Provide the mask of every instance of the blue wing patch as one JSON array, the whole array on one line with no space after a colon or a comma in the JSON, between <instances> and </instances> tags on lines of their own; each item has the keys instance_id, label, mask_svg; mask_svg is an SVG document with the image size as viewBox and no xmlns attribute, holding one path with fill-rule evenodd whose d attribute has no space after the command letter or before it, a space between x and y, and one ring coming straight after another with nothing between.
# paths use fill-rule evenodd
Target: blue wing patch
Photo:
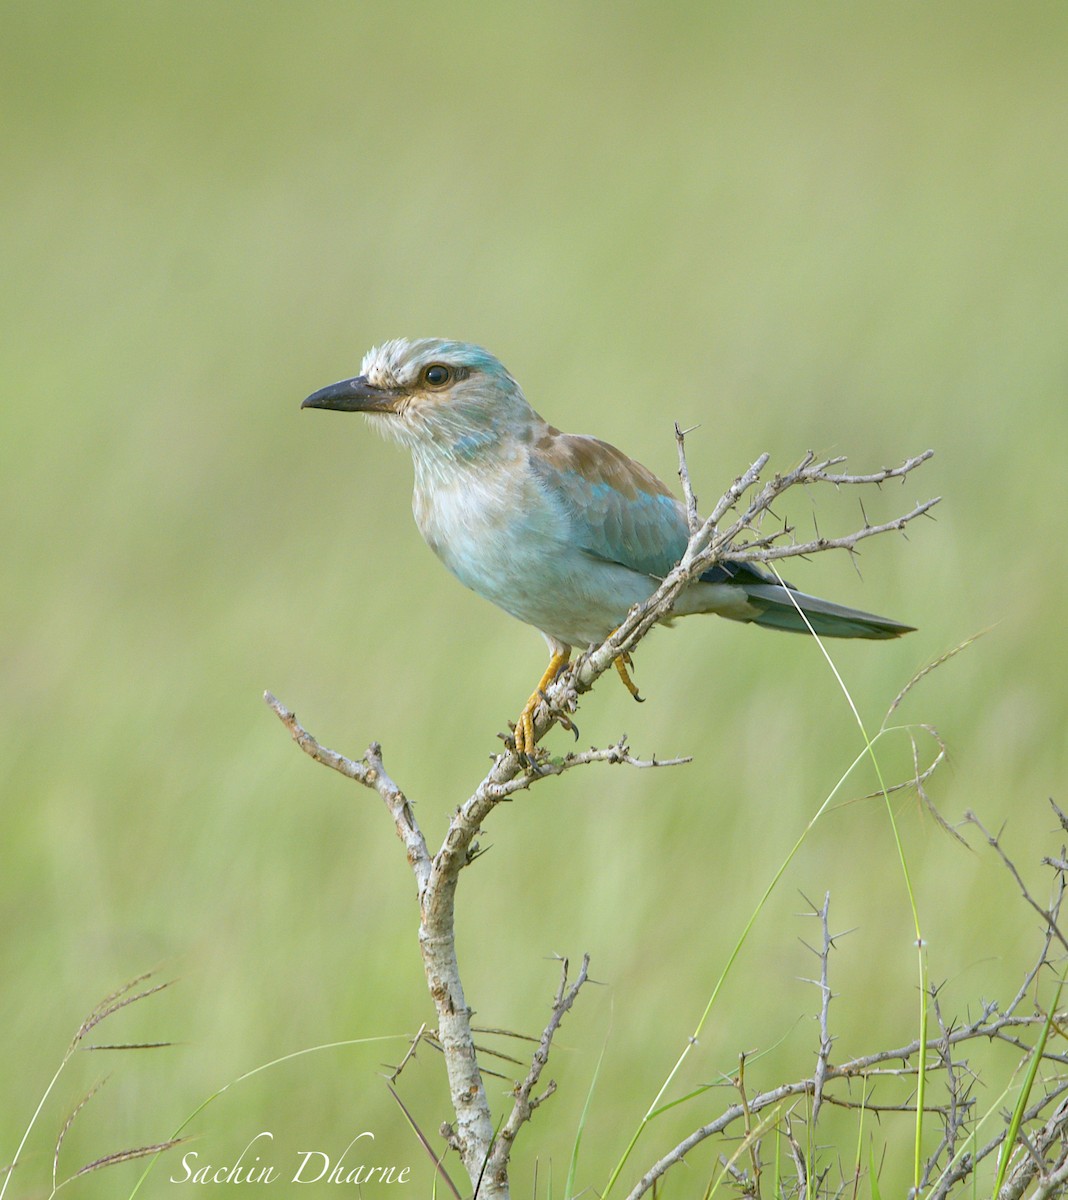
<instances>
[{"instance_id":1,"label":"blue wing patch","mask_svg":"<svg viewBox=\"0 0 1068 1200\"><path fill-rule=\"evenodd\" d=\"M662 578L677 563L687 544L687 525L682 505L652 473L609 444L590 437L561 434L552 428L531 450L530 463L539 482L571 522L573 543L594 558L619 564L650 577Z\"/></svg>"}]
</instances>

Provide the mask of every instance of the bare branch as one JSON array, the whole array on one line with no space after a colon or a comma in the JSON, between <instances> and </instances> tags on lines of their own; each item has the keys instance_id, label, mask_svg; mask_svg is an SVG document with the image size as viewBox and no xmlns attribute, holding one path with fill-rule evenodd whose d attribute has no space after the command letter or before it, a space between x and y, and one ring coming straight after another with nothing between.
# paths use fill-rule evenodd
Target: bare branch
<instances>
[{"instance_id":1,"label":"bare branch","mask_svg":"<svg viewBox=\"0 0 1068 1200\"><path fill-rule=\"evenodd\" d=\"M403 842L418 886L421 914L419 941L429 990L437 1011L439 1038L444 1054L457 1126L450 1136L473 1182L480 1179L493 1137L493 1123L474 1045L469 1013L461 984L455 945L454 902L456 881L486 806L476 806L464 823L457 813L442 848L432 859L408 800L383 769L380 746L373 742L359 762L324 747L298 723L296 716L268 692L264 698L308 756L377 792L390 812L398 835ZM488 1200L507 1192L491 1185L482 1194Z\"/></svg>"},{"instance_id":2,"label":"bare branch","mask_svg":"<svg viewBox=\"0 0 1068 1200\"><path fill-rule=\"evenodd\" d=\"M679 463L678 473L682 484L686 509L688 529L691 537L695 535L699 529L701 524L697 508L697 501L692 489L685 452L685 438L692 428L684 432L676 421L674 425Z\"/></svg>"},{"instance_id":3,"label":"bare branch","mask_svg":"<svg viewBox=\"0 0 1068 1200\"><path fill-rule=\"evenodd\" d=\"M546 1091L539 1096L533 1095L548 1060L553 1039L565 1015L571 1008L588 977L589 954L583 956L582 965L574 983L568 988L568 959L562 959L561 980L552 1006L551 1015L532 1058L530 1068L525 1079L515 1087L513 1107L498 1136L489 1160L488 1171L493 1173L505 1171L513 1142L523 1124L530 1120L535 1110L555 1089L555 1082L550 1082Z\"/></svg>"},{"instance_id":4,"label":"bare branch","mask_svg":"<svg viewBox=\"0 0 1068 1200\"><path fill-rule=\"evenodd\" d=\"M747 548L722 552L721 559L727 561L769 562L790 557L802 557L833 549L853 550L860 541L886 533L903 530L908 523L927 513L940 501L938 497L918 504L906 514L877 525L868 525L847 535L835 538L819 538L806 542L753 550Z\"/></svg>"},{"instance_id":5,"label":"bare branch","mask_svg":"<svg viewBox=\"0 0 1068 1200\"><path fill-rule=\"evenodd\" d=\"M808 1187L808 1168L803 1150L793 1133L791 1123L787 1120L784 1130L795 1166L797 1182L797 1195L806 1196L810 1194Z\"/></svg>"},{"instance_id":6,"label":"bare branch","mask_svg":"<svg viewBox=\"0 0 1068 1200\"><path fill-rule=\"evenodd\" d=\"M770 455L764 451L740 476L736 478L717 503L705 523L706 528L712 529L727 512L734 508L745 493L756 485L764 468L770 460Z\"/></svg>"},{"instance_id":7,"label":"bare branch","mask_svg":"<svg viewBox=\"0 0 1068 1200\"><path fill-rule=\"evenodd\" d=\"M821 998L819 1020L820 1042L814 1079L811 1123L815 1125L822 1104L833 1040L829 1026L829 1010L832 994L829 983L829 957L833 943L829 929L829 912L830 894L826 892L823 906L815 913L821 920L822 940L821 949L818 953L821 968L819 984Z\"/></svg>"},{"instance_id":8,"label":"bare branch","mask_svg":"<svg viewBox=\"0 0 1068 1200\"><path fill-rule=\"evenodd\" d=\"M872 485L879 485L892 479L898 478L902 479L915 469L933 457L934 451L929 449L909 459L897 467L883 469L869 475L842 474L838 475L827 472L825 467L845 461L844 457L828 460L812 470L805 482L819 481L833 484L837 486Z\"/></svg>"},{"instance_id":9,"label":"bare branch","mask_svg":"<svg viewBox=\"0 0 1068 1200\"><path fill-rule=\"evenodd\" d=\"M425 892L431 869L431 855L407 798L385 771L381 757L381 745L372 741L361 761L353 760L323 746L299 723L295 714L268 691L263 698L290 732L297 745L310 757L379 794L392 816L397 834L406 847L410 864L415 874L420 895Z\"/></svg>"},{"instance_id":10,"label":"bare branch","mask_svg":"<svg viewBox=\"0 0 1068 1200\"><path fill-rule=\"evenodd\" d=\"M540 758L533 765L530 771L498 785L490 791L497 800L507 798L519 791L525 790L540 779L560 775L571 769L596 763L624 765L639 769L648 769L684 765L692 761L692 756L679 756L668 758L658 758L655 754L649 759L636 758L630 752L627 738L624 734L618 742L603 748L591 748L585 751L572 752L562 757Z\"/></svg>"},{"instance_id":11,"label":"bare branch","mask_svg":"<svg viewBox=\"0 0 1068 1200\"><path fill-rule=\"evenodd\" d=\"M1045 908L1032 896L1015 865L1005 852L1000 843L1000 838L990 834L974 812L969 810L965 814L965 820L977 827L997 854L1014 879L1024 899L1041 917L1055 939L1059 941L1064 949L1068 951L1068 940L1058 927L1053 910Z\"/></svg>"}]
</instances>

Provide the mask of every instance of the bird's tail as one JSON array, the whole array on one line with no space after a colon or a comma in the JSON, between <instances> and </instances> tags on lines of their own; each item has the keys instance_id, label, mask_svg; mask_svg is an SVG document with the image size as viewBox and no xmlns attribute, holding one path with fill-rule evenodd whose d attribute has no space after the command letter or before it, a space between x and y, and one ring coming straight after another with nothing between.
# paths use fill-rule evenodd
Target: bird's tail
<instances>
[{"instance_id":1,"label":"bird's tail","mask_svg":"<svg viewBox=\"0 0 1068 1200\"><path fill-rule=\"evenodd\" d=\"M811 630L822 637L888 639L913 631L914 627L883 617L834 603L776 583L754 582L745 581L742 585L748 601L759 614L748 619L757 625L788 631L806 633Z\"/></svg>"}]
</instances>

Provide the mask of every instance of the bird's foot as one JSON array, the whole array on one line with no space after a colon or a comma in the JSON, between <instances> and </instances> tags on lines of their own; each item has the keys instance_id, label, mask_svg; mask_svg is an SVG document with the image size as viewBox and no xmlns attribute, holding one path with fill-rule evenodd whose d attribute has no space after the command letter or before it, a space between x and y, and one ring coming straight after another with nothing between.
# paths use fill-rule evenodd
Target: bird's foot
<instances>
[{"instance_id":1,"label":"bird's foot","mask_svg":"<svg viewBox=\"0 0 1068 1200\"><path fill-rule=\"evenodd\" d=\"M567 663L570 657L569 653L554 652L546 669L537 687L528 699L517 720L514 729L514 739L516 752L529 763L536 744L536 737L534 727L534 714L539 704L545 702L547 707L551 707L545 695L545 690ZM577 730L568 716L559 709L552 708L553 713L562 724L577 735Z\"/></svg>"},{"instance_id":2,"label":"bird's foot","mask_svg":"<svg viewBox=\"0 0 1068 1200\"><path fill-rule=\"evenodd\" d=\"M623 652L614 660L617 671L623 683L634 699L642 704L645 700L640 695L637 687L630 676L628 669L633 667L631 655L627 652Z\"/></svg>"},{"instance_id":3,"label":"bird's foot","mask_svg":"<svg viewBox=\"0 0 1068 1200\"><path fill-rule=\"evenodd\" d=\"M547 754L544 750L535 746L535 736L533 726L534 713L539 703L544 703L559 725L572 734L577 742L580 736L578 727L566 710L552 703L543 691L539 691L528 702L515 725L511 727L513 731L513 743L517 753L527 766L536 767L536 757Z\"/></svg>"},{"instance_id":4,"label":"bird's foot","mask_svg":"<svg viewBox=\"0 0 1068 1200\"><path fill-rule=\"evenodd\" d=\"M519 715L514 727L514 741L517 754L523 759L529 763L535 747L535 737L533 725L533 716L542 694L539 690L530 697Z\"/></svg>"}]
</instances>

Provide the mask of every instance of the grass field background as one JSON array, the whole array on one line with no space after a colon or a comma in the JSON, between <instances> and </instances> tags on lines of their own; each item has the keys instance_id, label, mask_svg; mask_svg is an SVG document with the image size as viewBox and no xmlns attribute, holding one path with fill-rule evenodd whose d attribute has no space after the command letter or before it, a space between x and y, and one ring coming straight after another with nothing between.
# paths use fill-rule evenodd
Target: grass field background
<instances>
[{"instance_id":1,"label":"grass field background","mask_svg":"<svg viewBox=\"0 0 1068 1200\"><path fill-rule=\"evenodd\" d=\"M390 336L459 336L495 351L554 425L606 437L674 482L673 420L687 426L694 487L707 503L764 449L782 469L811 447L867 471L932 446L937 458L904 486L865 503L873 520L940 493L937 520L865 547L862 573L827 555L788 574L807 590L916 624L920 631L892 644L835 644L834 659L871 729L914 671L981 630L988 633L909 695L902 717L936 725L951 752L929 793L951 823L971 808L1003 836L1037 896L1049 889L1038 859L1059 847L1046 797L1065 801L1068 377L1068 13L1056 4L805 5L61 4L3 4L3 375L0 452L4 586L0 590L0 1080L0 1161L7 1161L71 1035L97 998L150 967L179 984L118 1016L101 1041L173 1040L165 1051L79 1055L44 1113L8 1195L46 1196L54 1135L86 1089L111 1075L67 1136L66 1166L164 1138L211 1092L256 1065L320 1042L399 1035L392 1041L307 1055L232 1088L193 1123L199 1162L229 1163L263 1129L277 1163L374 1131L374 1160L413 1166L412 1194L430 1194L430 1168L379 1076L432 1011L421 975L412 880L382 805L299 754L260 699L269 687L327 744L356 756L374 738L432 838L471 790L545 662L542 639L452 582L420 541L409 514L410 463L353 418L297 410L303 395L356 371L365 348ZM578 714L585 745L629 734L636 754L694 754L693 765L668 771L590 770L547 783L494 814L459 901L467 996L484 1025L538 1033L558 978L552 955L591 952L595 979L565 1024L550 1072L561 1085L516 1150L515 1194L560 1192L585 1096L605 1051L582 1143L578 1185L599 1188L691 1031L761 891L863 743L839 688L813 643L697 618L648 640L636 662L642 708L607 676ZM751 1091L810 1073L817 1034L806 902L830 892L835 930L835 1055L845 1057L916 1036L915 935L886 807L863 770L816 826L754 928L677 1090L718 1079L747 1051ZM893 799L943 1011L965 1013L982 997L1010 998L1039 944L1041 924L976 837L970 852L945 835L911 793ZM448 1115L441 1061L425 1048L400 1079L403 1098L428 1134ZM674 1112L638 1146L641 1166L732 1099L727 1088ZM838 532L857 519L856 497L809 494L788 510L802 531ZM884 1196L910 1180L911 1128L885 1124ZM72 1183L71 1197L126 1195L137 1166ZM667 1194L701 1196L712 1169L697 1153ZM173 1195L174 1155L142 1194ZM905 740L884 747L891 775L910 770Z\"/></svg>"}]
</instances>

